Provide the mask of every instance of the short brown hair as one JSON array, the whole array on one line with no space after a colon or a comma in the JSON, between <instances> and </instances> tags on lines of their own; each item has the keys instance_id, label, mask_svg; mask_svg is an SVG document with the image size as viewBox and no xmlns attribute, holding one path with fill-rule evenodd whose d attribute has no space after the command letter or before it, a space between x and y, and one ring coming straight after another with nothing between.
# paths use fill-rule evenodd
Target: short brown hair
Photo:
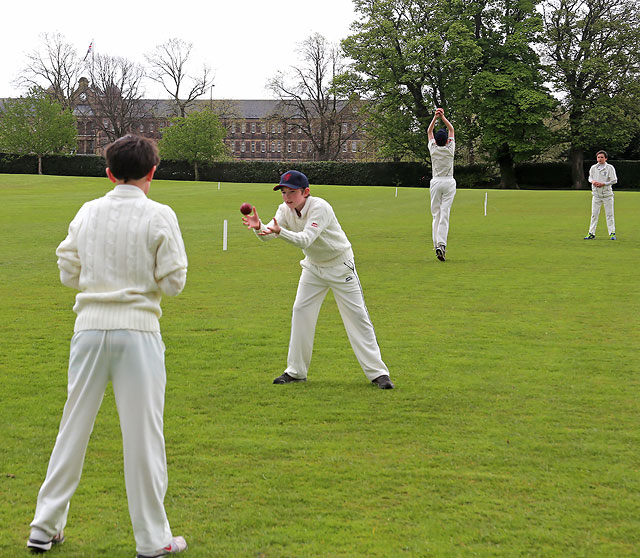
<instances>
[{"instance_id":1,"label":"short brown hair","mask_svg":"<svg viewBox=\"0 0 640 558\"><path fill-rule=\"evenodd\" d=\"M116 140L105 148L105 157L107 166L116 178L126 181L130 179L136 180L142 178L148 174L154 166L158 165L160 160L157 147L153 141L143 137L134 135L127 135Z\"/></svg>"},{"instance_id":2,"label":"short brown hair","mask_svg":"<svg viewBox=\"0 0 640 558\"><path fill-rule=\"evenodd\" d=\"M600 154L602 154L604 155L606 159L608 159L608 155L606 151L603 150L599 150L596 154L596 156Z\"/></svg>"}]
</instances>

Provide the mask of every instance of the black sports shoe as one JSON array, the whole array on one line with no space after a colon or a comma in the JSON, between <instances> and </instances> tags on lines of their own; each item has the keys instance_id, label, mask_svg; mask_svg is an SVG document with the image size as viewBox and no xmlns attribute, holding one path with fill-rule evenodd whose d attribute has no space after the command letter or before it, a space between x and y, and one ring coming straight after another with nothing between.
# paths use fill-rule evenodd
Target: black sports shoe
<instances>
[{"instance_id":1,"label":"black sports shoe","mask_svg":"<svg viewBox=\"0 0 640 558\"><path fill-rule=\"evenodd\" d=\"M589 233L584 237L584 240L591 240L596 238L595 234Z\"/></svg>"},{"instance_id":2,"label":"black sports shoe","mask_svg":"<svg viewBox=\"0 0 640 558\"><path fill-rule=\"evenodd\" d=\"M371 382L381 389L394 389L394 385L391 381L389 375L380 375Z\"/></svg>"},{"instance_id":3,"label":"black sports shoe","mask_svg":"<svg viewBox=\"0 0 640 558\"><path fill-rule=\"evenodd\" d=\"M29 537L27 544L27 548L31 550L32 553L43 553L49 551L52 547L53 544L60 544L64 542L64 535L62 531L52 538L44 541Z\"/></svg>"},{"instance_id":4,"label":"black sports shoe","mask_svg":"<svg viewBox=\"0 0 640 558\"><path fill-rule=\"evenodd\" d=\"M441 245L436 248L435 252L436 252L437 259L441 261L445 261L446 249L444 245Z\"/></svg>"},{"instance_id":5,"label":"black sports shoe","mask_svg":"<svg viewBox=\"0 0 640 558\"><path fill-rule=\"evenodd\" d=\"M288 373L284 372L283 374L273 380L273 384L284 384L296 382L302 382L306 381L306 378L302 379L295 378L289 375Z\"/></svg>"}]
</instances>

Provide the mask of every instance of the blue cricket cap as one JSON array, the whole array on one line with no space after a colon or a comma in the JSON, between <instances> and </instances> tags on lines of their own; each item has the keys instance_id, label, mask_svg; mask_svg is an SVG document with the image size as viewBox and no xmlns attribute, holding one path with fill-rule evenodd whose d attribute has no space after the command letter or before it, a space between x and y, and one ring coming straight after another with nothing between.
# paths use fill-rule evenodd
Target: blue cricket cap
<instances>
[{"instance_id":1,"label":"blue cricket cap","mask_svg":"<svg viewBox=\"0 0 640 558\"><path fill-rule=\"evenodd\" d=\"M279 190L284 186L295 189L305 188L309 187L309 181L306 175L298 171L294 170L291 170L286 172L281 176L279 184L272 189Z\"/></svg>"},{"instance_id":2,"label":"blue cricket cap","mask_svg":"<svg viewBox=\"0 0 640 558\"><path fill-rule=\"evenodd\" d=\"M436 131L434 135L434 139L436 143L438 146L442 146L446 145L448 138L448 131L444 129L439 129L441 130Z\"/></svg>"}]
</instances>

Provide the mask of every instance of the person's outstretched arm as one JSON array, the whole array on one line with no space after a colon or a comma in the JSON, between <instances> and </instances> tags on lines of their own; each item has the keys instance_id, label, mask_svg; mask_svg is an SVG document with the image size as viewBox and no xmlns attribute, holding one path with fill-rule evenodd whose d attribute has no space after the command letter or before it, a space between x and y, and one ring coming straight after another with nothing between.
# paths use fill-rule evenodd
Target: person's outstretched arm
<instances>
[{"instance_id":1,"label":"person's outstretched arm","mask_svg":"<svg viewBox=\"0 0 640 558\"><path fill-rule=\"evenodd\" d=\"M435 112L432 120L429 126L427 132L429 142L430 141L434 139L433 130L435 126L435 124L439 116L443 115L443 109L439 108L437 108Z\"/></svg>"},{"instance_id":2,"label":"person's outstretched arm","mask_svg":"<svg viewBox=\"0 0 640 558\"><path fill-rule=\"evenodd\" d=\"M448 137L450 138L454 138L454 127L450 122L445 116L443 111L440 116L441 119L447 128L448 132Z\"/></svg>"}]
</instances>

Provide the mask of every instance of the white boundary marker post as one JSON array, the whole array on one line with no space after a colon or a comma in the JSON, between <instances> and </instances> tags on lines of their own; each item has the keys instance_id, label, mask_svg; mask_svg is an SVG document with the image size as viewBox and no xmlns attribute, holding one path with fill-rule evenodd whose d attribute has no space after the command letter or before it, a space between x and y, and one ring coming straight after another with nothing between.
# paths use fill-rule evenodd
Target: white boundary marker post
<instances>
[{"instance_id":1,"label":"white boundary marker post","mask_svg":"<svg viewBox=\"0 0 640 558\"><path fill-rule=\"evenodd\" d=\"M487 197L488 193L486 192L485 192L484 209L484 214L485 218L487 214Z\"/></svg>"},{"instance_id":2,"label":"white boundary marker post","mask_svg":"<svg viewBox=\"0 0 640 558\"><path fill-rule=\"evenodd\" d=\"M397 198L398 192L398 188L396 185L395 193L395 197Z\"/></svg>"},{"instance_id":3,"label":"white boundary marker post","mask_svg":"<svg viewBox=\"0 0 640 558\"><path fill-rule=\"evenodd\" d=\"M218 190L220 190L220 180L218 183Z\"/></svg>"},{"instance_id":4,"label":"white boundary marker post","mask_svg":"<svg viewBox=\"0 0 640 558\"><path fill-rule=\"evenodd\" d=\"M226 219L223 222L223 251L227 251L227 237L228 223Z\"/></svg>"}]
</instances>

